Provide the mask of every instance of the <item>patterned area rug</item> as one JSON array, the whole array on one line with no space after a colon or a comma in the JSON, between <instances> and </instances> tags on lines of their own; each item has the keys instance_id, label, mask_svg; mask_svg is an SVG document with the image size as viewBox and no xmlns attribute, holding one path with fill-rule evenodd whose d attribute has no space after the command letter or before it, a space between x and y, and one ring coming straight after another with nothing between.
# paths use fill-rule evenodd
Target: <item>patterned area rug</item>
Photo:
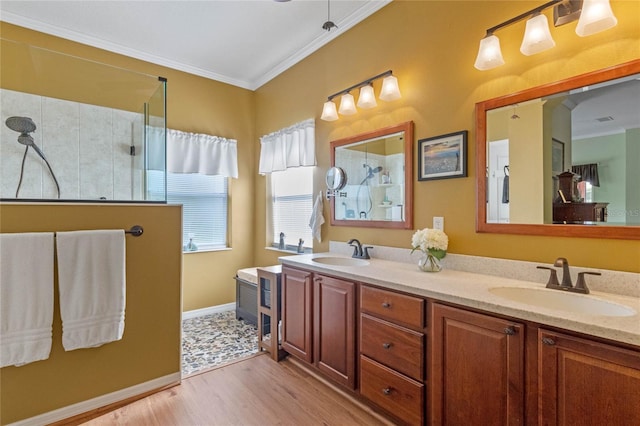
<instances>
[{"instance_id":1,"label":"patterned area rug","mask_svg":"<svg viewBox=\"0 0 640 426\"><path fill-rule=\"evenodd\" d=\"M257 339L257 327L235 318L235 311L226 311L224 312L183 320L182 355L182 377L252 355L258 352Z\"/></svg>"}]
</instances>

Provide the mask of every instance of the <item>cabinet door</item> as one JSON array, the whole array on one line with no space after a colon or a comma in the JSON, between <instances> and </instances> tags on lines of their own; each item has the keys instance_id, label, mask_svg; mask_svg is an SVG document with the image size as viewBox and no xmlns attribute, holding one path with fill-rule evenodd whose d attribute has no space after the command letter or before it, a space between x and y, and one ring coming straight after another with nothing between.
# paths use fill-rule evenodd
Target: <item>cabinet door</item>
<instances>
[{"instance_id":1,"label":"cabinet door","mask_svg":"<svg viewBox=\"0 0 640 426\"><path fill-rule=\"evenodd\" d=\"M538 334L539 340L538 391L539 403L539 425L576 425L580 424L601 425L640 425L640 352L628 350L584 339L540 329Z\"/></svg>"},{"instance_id":2,"label":"cabinet door","mask_svg":"<svg viewBox=\"0 0 640 426\"><path fill-rule=\"evenodd\" d=\"M314 278L314 359L319 370L334 380L355 390L355 284L351 282L316 274Z\"/></svg>"},{"instance_id":3,"label":"cabinet door","mask_svg":"<svg viewBox=\"0 0 640 426\"><path fill-rule=\"evenodd\" d=\"M312 288L311 273L306 271L283 267L282 272L281 294L282 306L282 348L290 354L310 363L312 362Z\"/></svg>"},{"instance_id":4,"label":"cabinet door","mask_svg":"<svg viewBox=\"0 0 640 426\"><path fill-rule=\"evenodd\" d=\"M524 424L524 326L515 322L433 303L431 312L433 329L430 368L430 425L468 425L481 423L488 425L503 425Z\"/></svg>"}]
</instances>

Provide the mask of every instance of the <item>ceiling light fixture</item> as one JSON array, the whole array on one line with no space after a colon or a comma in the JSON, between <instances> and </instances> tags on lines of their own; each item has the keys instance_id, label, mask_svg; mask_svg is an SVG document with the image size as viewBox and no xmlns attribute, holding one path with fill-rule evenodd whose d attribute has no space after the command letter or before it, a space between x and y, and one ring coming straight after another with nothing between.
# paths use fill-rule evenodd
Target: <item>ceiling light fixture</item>
<instances>
[{"instance_id":1,"label":"ceiling light fixture","mask_svg":"<svg viewBox=\"0 0 640 426\"><path fill-rule=\"evenodd\" d=\"M383 79L379 96L379 99L386 101L392 101L401 98L401 94L399 88L397 78L392 75L392 71L390 70L384 72L331 95L324 104L321 119L327 121L333 121L338 119L338 113L345 115L351 115L357 112L356 104L353 96L350 92L360 88L359 100L358 98L357 106L361 108L372 108L377 106L374 91L373 82L379 79ZM341 95L341 100L339 109L337 109L333 99Z\"/></svg>"},{"instance_id":2,"label":"ceiling light fixture","mask_svg":"<svg viewBox=\"0 0 640 426\"><path fill-rule=\"evenodd\" d=\"M523 20L527 18L525 33L520 50L523 54L528 56L545 51L555 46L553 39L550 32L547 18L542 13L546 8L554 7L554 23L556 27L579 19L575 32L580 36L587 36L611 28L617 24L617 20L613 14L608 0L551 0L544 4L488 29L485 36L481 41L474 66L480 70L488 70L504 64L498 37L494 35L495 31Z\"/></svg>"},{"instance_id":3,"label":"ceiling light fixture","mask_svg":"<svg viewBox=\"0 0 640 426\"><path fill-rule=\"evenodd\" d=\"M327 20L322 26L322 30L323 29L329 32L333 28L338 28L336 24L330 20L330 0L327 0L328 5Z\"/></svg>"}]
</instances>

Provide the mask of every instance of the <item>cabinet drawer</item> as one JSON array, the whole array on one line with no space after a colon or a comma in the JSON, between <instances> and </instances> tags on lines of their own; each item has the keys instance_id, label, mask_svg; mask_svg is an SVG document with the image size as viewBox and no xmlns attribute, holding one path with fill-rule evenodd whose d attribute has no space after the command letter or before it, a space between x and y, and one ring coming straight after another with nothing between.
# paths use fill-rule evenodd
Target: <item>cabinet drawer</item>
<instances>
[{"instance_id":1,"label":"cabinet drawer","mask_svg":"<svg viewBox=\"0 0 640 426\"><path fill-rule=\"evenodd\" d=\"M385 290L365 286L361 286L361 310L392 321L398 321L408 325L423 329L425 315L424 311L425 301L421 298L404 295Z\"/></svg>"},{"instance_id":2,"label":"cabinet drawer","mask_svg":"<svg viewBox=\"0 0 640 426\"><path fill-rule=\"evenodd\" d=\"M361 314L361 353L372 359L411 377L420 381L424 379L424 346L425 339L424 334L372 317L366 314Z\"/></svg>"},{"instance_id":3,"label":"cabinet drawer","mask_svg":"<svg viewBox=\"0 0 640 426\"><path fill-rule=\"evenodd\" d=\"M412 425L422 425L424 416L424 385L400 374L364 356L361 356L360 392L364 397L393 414L405 422Z\"/></svg>"}]
</instances>

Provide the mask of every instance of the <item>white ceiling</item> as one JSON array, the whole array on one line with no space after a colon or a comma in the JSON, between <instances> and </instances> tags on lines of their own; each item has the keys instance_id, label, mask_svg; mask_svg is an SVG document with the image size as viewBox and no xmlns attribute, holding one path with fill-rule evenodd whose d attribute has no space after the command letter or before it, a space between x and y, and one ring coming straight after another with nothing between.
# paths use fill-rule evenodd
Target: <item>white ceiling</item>
<instances>
[{"instance_id":1,"label":"white ceiling","mask_svg":"<svg viewBox=\"0 0 640 426\"><path fill-rule=\"evenodd\" d=\"M212 0L208 1L176 0L153 1L139 0L98 1L20 0L1 0L0 5L0 20L139 59L252 90L256 89L392 1L390 0L331 0L330 5L330 19L339 27L328 32L321 28L328 16L328 2L324 0L294 0L290 1L258 0Z\"/></svg>"}]
</instances>

